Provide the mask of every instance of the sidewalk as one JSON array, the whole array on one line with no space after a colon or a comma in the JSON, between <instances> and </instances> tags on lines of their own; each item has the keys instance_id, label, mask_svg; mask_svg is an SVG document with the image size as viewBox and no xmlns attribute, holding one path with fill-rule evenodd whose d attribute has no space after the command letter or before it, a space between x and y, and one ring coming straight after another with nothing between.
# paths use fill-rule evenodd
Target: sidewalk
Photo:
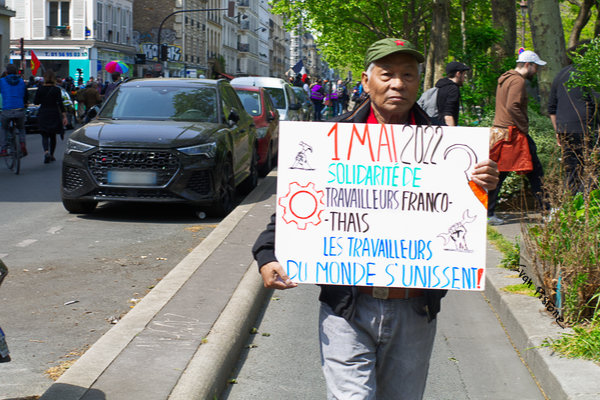
<instances>
[{"instance_id":1,"label":"sidewalk","mask_svg":"<svg viewBox=\"0 0 600 400\"><path fill-rule=\"evenodd\" d=\"M133 309L82 356L40 399L47 400L88 400L142 398L149 400L178 399L216 399L224 388L259 311L270 291L264 289L250 252L254 240L276 208L272 196L276 187L276 172L272 172L202 243L179 264ZM500 287L521 282L512 272L496 267L502 256L488 245L488 263L485 293L521 356L537 379L548 398L588 400L600 398L600 367L591 362L564 359L551 355L547 348L536 348L544 338L563 332L544 311L539 299L502 292ZM495 228L510 240L520 233L520 223L514 218L506 224Z\"/></svg>"}]
</instances>

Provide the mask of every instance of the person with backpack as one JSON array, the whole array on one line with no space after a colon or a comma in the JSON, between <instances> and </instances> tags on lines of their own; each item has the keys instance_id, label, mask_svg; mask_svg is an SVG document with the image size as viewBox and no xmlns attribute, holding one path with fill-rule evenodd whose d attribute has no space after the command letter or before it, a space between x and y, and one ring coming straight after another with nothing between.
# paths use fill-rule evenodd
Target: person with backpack
<instances>
[{"instance_id":1,"label":"person with backpack","mask_svg":"<svg viewBox=\"0 0 600 400\"><path fill-rule=\"evenodd\" d=\"M311 93L310 98L313 103L314 107L314 121L321 121L321 113L323 106L323 100L325 96L325 92L322 83L321 79L317 79L315 83L311 87Z\"/></svg>"},{"instance_id":2,"label":"person with backpack","mask_svg":"<svg viewBox=\"0 0 600 400\"><path fill-rule=\"evenodd\" d=\"M418 103L427 113L431 118L433 124L445 126L457 126L461 99L460 88L464 83L467 72L471 70L468 66L460 62L452 61L446 65L446 72L447 76L437 81L434 87L423 93Z\"/></svg>"}]
</instances>

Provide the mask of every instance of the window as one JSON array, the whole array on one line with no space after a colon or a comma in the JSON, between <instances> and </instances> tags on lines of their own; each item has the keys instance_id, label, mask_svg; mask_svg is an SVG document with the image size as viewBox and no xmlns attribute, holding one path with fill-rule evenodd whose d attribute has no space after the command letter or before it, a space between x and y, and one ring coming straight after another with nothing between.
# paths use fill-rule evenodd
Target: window
<instances>
[{"instance_id":1,"label":"window","mask_svg":"<svg viewBox=\"0 0 600 400\"><path fill-rule=\"evenodd\" d=\"M70 2L66 1L51 1L49 4L49 18L50 26L69 26L69 10Z\"/></svg>"},{"instance_id":2,"label":"window","mask_svg":"<svg viewBox=\"0 0 600 400\"><path fill-rule=\"evenodd\" d=\"M104 38L104 34L103 36L104 31L103 18L103 11L104 7L102 3L97 3L97 7L96 26L96 31L95 35L98 40L103 40Z\"/></svg>"}]
</instances>

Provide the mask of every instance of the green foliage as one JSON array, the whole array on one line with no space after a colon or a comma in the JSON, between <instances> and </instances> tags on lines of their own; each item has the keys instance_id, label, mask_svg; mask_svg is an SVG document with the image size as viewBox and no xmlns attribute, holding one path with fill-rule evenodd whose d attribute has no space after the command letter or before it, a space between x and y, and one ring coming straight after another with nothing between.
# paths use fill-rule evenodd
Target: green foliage
<instances>
[{"instance_id":1,"label":"green foliage","mask_svg":"<svg viewBox=\"0 0 600 400\"><path fill-rule=\"evenodd\" d=\"M584 44L575 52L571 53L571 56L575 70L567 83L567 87L571 88L576 87L581 87L596 92L600 92L600 70L598 67L600 64L600 37L592 39L589 44ZM584 52L586 54L580 54Z\"/></svg>"},{"instance_id":2,"label":"green foliage","mask_svg":"<svg viewBox=\"0 0 600 400\"><path fill-rule=\"evenodd\" d=\"M487 227L487 239L504 255L499 265L504 268L516 271L519 271L520 259L520 247L518 239L514 244L506 239L496 229L489 225Z\"/></svg>"},{"instance_id":3,"label":"green foliage","mask_svg":"<svg viewBox=\"0 0 600 400\"><path fill-rule=\"evenodd\" d=\"M590 360L597 362L600 361L600 314L598 308L600 301L600 293L596 293L590 301L590 303L596 302L594 309L593 316L589 322L578 324L573 327L573 333L568 333L561 335L561 337L555 340L549 339L544 340L542 346L551 348L555 351L564 356L570 358L580 358Z\"/></svg>"},{"instance_id":4,"label":"green foliage","mask_svg":"<svg viewBox=\"0 0 600 400\"><path fill-rule=\"evenodd\" d=\"M522 284L509 285L502 288L504 291L517 294L521 294L526 295L532 297L537 297L534 289L528 285L521 283Z\"/></svg>"}]
</instances>

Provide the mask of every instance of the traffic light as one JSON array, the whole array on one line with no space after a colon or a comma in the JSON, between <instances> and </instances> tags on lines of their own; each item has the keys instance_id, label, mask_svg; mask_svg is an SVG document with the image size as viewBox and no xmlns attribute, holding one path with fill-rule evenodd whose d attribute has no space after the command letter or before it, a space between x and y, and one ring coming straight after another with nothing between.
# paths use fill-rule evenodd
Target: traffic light
<instances>
[{"instance_id":1,"label":"traffic light","mask_svg":"<svg viewBox=\"0 0 600 400\"><path fill-rule=\"evenodd\" d=\"M160 52L160 60L163 61L167 61L168 57L168 46L166 45L161 45Z\"/></svg>"}]
</instances>

